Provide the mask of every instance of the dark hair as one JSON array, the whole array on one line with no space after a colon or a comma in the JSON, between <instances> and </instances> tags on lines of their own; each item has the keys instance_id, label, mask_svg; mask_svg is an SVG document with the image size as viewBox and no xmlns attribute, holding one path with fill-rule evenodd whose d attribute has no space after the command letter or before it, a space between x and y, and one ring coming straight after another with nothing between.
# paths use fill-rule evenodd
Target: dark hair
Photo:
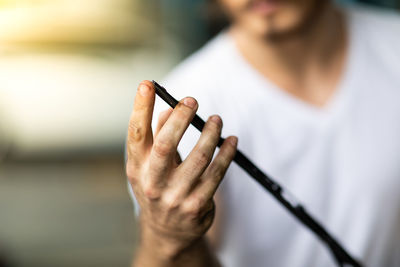
<instances>
[{"instance_id":1,"label":"dark hair","mask_svg":"<svg viewBox=\"0 0 400 267\"><path fill-rule=\"evenodd\" d=\"M207 0L206 5L206 17L208 24L209 32L211 36L215 35L223 29L230 25L229 24L229 19L228 17L217 0Z\"/></svg>"}]
</instances>

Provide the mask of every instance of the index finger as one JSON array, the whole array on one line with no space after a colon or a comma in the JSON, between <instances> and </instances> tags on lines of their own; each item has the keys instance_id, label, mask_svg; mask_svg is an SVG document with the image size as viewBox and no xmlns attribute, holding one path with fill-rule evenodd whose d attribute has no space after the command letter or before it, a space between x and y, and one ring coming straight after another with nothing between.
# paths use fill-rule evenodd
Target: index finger
<instances>
[{"instance_id":1,"label":"index finger","mask_svg":"<svg viewBox=\"0 0 400 267\"><path fill-rule=\"evenodd\" d=\"M151 124L154 106L155 98L155 93L154 86L152 82L146 80L140 83L135 98L134 105L129 124L128 133L127 143L128 159L138 160L143 158L143 154L147 153L152 146L153 138Z\"/></svg>"}]
</instances>

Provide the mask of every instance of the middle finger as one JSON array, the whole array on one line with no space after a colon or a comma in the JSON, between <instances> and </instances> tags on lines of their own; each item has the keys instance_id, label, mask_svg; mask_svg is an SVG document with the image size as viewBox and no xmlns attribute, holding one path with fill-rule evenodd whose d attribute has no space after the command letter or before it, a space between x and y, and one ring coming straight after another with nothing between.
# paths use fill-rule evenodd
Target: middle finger
<instances>
[{"instance_id":1,"label":"middle finger","mask_svg":"<svg viewBox=\"0 0 400 267\"><path fill-rule=\"evenodd\" d=\"M222 121L220 117L216 115L211 116L205 125L200 137L197 143L193 149L187 157L179 167L178 166L177 172L185 176L184 179L179 179L179 183L181 184L180 190L182 194L186 194L190 192L193 187L195 186L198 179L202 174L209 164L215 151L217 145L221 134L222 125Z\"/></svg>"},{"instance_id":2,"label":"middle finger","mask_svg":"<svg viewBox=\"0 0 400 267\"><path fill-rule=\"evenodd\" d=\"M162 177L166 175L171 165L175 158L178 144L193 118L196 112L198 106L197 101L193 98L188 97L179 102L168 119L158 133L155 139L150 155L150 178L154 184L163 181Z\"/></svg>"}]
</instances>

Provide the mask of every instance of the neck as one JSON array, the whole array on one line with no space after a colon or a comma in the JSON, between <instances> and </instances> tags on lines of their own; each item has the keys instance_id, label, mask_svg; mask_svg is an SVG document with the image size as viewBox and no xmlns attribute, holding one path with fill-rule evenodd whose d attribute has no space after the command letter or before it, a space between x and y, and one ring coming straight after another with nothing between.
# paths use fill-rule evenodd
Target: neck
<instances>
[{"instance_id":1,"label":"neck","mask_svg":"<svg viewBox=\"0 0 400 267\"><path fill-rule=\"evenodd\" d=\"M304 30L299 30L283 36L258 36L242 29L238 26L233 25L230 30L239 50L251 65L279 87L299 97L306 101L321 107L327 101L340 77L341 72L345 56L346 46L346 32L344 24L344 20L340 12L330 5L312 19L304 26Z\"/></svg>"}]
</instances>

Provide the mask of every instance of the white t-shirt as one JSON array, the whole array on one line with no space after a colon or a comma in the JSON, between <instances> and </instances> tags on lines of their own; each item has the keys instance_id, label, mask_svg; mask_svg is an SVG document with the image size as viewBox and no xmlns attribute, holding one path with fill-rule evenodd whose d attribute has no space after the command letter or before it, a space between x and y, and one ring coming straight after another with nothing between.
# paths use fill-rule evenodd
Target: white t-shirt
<instances>
[{"instance_id":1,"label":"white t-shirt","mask_svg":"<svg viewBox=\"0 0 400 267\"><path fill-rule=\"evenodd\" d=\"M189 95L195 97L199 103L198 114L204 119L213 114L219 114L224 121L223 136L234 135L239 137L238 148L263 170L295 195L305 206L344 246L353 255L369 266L384 267L400 265L400 18L397 14L358 8L346 11L350 36L350 48L345 72L334 96L324 108L317 108L303 102L278 88L248 64L238 51L229 35L223 32L178 66L163 84L172 95L179 99ZM321 267L336 266L327 248L238 166L232 163L219 190L224 202L223 241L219 255L224 267ZM179 145L180 154L185 158L196 142L200 133L191 125ZM154 125L160 111L168 107L160 98L156 102Z\"/></svg>"}]
</instances>

